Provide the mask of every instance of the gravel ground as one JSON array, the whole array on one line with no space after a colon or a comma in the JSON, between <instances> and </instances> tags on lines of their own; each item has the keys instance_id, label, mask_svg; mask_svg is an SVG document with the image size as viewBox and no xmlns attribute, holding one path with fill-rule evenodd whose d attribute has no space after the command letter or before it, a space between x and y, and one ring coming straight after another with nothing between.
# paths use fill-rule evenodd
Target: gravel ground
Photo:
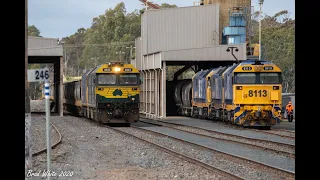
<instances>
[{"instance_id":1,"label":"gravel ground","mask_svg":"<svg viewBox=\"0 0 320 180\"><path fill-rule=\"evenodd\" d=\"M281 124L278 124L272 127L271 129L284 129L292 131L295 131L295 120L294 118L293 122L288 122L287 120L283 120L279 123Z\"/></svg>"},{"instance_id":2,"label":"gravel ground","mask_svg":"<svg viewBox=\"0 0 320 180\"><path fill-rule=\"evenodd\" d=\"M257 148L251 148L244 144L227 142L223 140L219 140L201 136L175 130L170 128L155 126L151 127L143 127L143 128L161 133L170 136L186 140L186 141L206 146L215 149L228 153L234 154L243 157L267 164L277 167L292 171L295 171L295 159L275 153L268 152Z\"/></svg>"},{"instance_id":3,"label":"gravel ground","mask_svg":"<svg viewBox=\"0 0 320 180\"><path fill-rule=\"evenodd\" d=\"M46 111L45 107L46 109L45 102L46 102L45 99L43 100L30 100L30 111L33 112L46 112ZM50 111L52 112L55 110L53 109Z\"/></svg>"},{"instance_id":4,"label":"gravel ground","mask_svg":"<svg viewBox=\"0 0 320 180\"><path fill-rule=\"evenodd\" d=\"M52 123L58 128L62 135L62 143L52 150L52 162L51 169L59 175L62 172L71 172L74 174L70 177L54 177L51 179L74 179L78 180L86 179L105 180L112 179L122 180L139 179L139 180L150 179L228 179L219 175L170 155L137 140L132 137L125 136L84 118L79 118L70 116L58 117L51 117ZM47 179L41 176L46 167L46 153L36 156L33 160L33 173L40 172L40 176L36 175L25 179Z\"/></svg>"},{"instance_id":5,"label":"gravel ground","mask_svg":"<svg viewBox=\"0 0 320 180\"><path fill-rule=\"evenodd\" d=\"M233 125L227 125L220 123L216 123L212 121L201 119L201 120L193 118L185 117L179 117L181 116L173 118L173 117L166 118L165 120L160 120L164 122L169 122L190 126L199 127L205 129L217 131L225 133L239 135L247 137L266 140L295 145L295 141L294 139L290 139L276 135L268 134L259 131L255 131L250 129L241 129Z\"/></svg>"},{"instance_id":6,"label":"gravel ground","mask_svg":"<svg viewBox=\"0 0 320 180\"><path fill-rule=\"evenodd\" d=\"M159 135L145 131L141 129L118 128L121 130L136 136L155 143L172 150L191 157L214 166L242 177L245 179L294 179L294 177L288 177L288 174L272 170L271 168L263 167L254 163L229 156L222 153L212 151L202 148L198 146L191 145L175 140L164 135Z\"/></svg>"},{"instance_id":7,"label":"gravel ground","mask_svg":"<svg viewBox=\"0 0 320 180\"><path fill-rule=\"evenodd\" d=\"M278 134L276 135L285 136L289 136L293 138L295 138L295 131L291 131L291 132L286 130L282 130L278 129L280 130L268 130L269 133Z\"/></svg>"},{"instance_id":8,"label":"gravel ground","mask_svg":"<svg viewBox=\"0 0 320 180\"><path fill-rule=\"evenodd\" d=\"M258 140L244 139L246 138L237 137L231 134L230 135L226 135L206 130L199 129L192 127L190 127L175 125L168 124L156 122L156 123L168 125L171 127L172 127L186 131L205 135L210 136L214 138L224 139L236 141L241 143L245 143L255 145L264 148L268 148L279 151L282 151L294 154L295 152L295 148L292 148L292 146L284 145L286 144L281 145L271 142L266 142Z\"/></svg>"},{"instance_id":9,"label":"gravel ground","mask_svg":"<svg viewBox=\"0 0 320 180\"><path fill-rule=\"evenodd\" d=\"M39 117L33 117L32 115L31 120L31 128L32 152L33 153L37 152L47 147L46 140L46 121L45 119L38 116ZM52 145L58 142L59 138L59 135L57 131L51 126L51 145Z\"/></svg>"}]
</instances>

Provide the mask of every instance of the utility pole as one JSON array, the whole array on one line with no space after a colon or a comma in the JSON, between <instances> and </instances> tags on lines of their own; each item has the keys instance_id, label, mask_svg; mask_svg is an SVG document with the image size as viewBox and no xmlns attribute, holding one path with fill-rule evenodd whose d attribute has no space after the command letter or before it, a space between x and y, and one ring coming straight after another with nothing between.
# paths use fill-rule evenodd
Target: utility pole
<instances>
[{"instance_id":1,"label":"utility pole","mask_svg":"<svg viewBox=\"0 0 320 180\"><path fill-rule=\"evenodd\" d=\"M132 46L134 45L129 46L131 47L126 47L126 49L130 48L130 53L129 64L130 62L130 61L133 57L133 49L137 48Z\"/></svg>"},{"instance_id":2,"label":"utility pole","mask_svg":"<svg viewBox=\"0 0 320 180\"><path fill-rule=\"evenodd\" d=\"M115 53L118 54L119 54L119 60L121 63L121 54L125 54L125 52L121 51Z\"/></svg>"},{"instance_id":3,"label":"utility pole","mask_svg":"<svg viewBox=\"0 0 320 180\"><path fill-rule=\"evenodd\" d=\"M132 52L133 46L131 44L130 49L130 60L132 57Z\"/></svg>"},{"instance_id":4,"label":"utility pole","mask_svg":"<svg viewBox=\"0 0 320 180\"><path fill-rule=\"evenodd\" d=\"M32 168L32 163L31 144L31 137L30 133L31 127L31 116L30 107L29 90L29 86L28 79L27 75L28 75L27 71L28 67L28 0L25 0L25 170L28 170Z\"/></svg>"},{"instance_id":5,"label":"utility pole","mask_svg":"<svg viewBox=\"0 0 320 180\"><path fill-rule=\"evenodd\" d=\"M262 54L261 49L261 26L262 12L262 7L264 0L259 0L260 9L259 16L259 60L261 60L261 52Z\"/></svg>"}]
</instances>

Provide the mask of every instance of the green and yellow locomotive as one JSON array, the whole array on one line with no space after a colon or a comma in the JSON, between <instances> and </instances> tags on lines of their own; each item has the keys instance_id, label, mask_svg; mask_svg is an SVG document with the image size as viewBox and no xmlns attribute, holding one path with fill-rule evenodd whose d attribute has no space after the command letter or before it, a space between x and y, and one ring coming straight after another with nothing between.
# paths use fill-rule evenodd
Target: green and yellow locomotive
<instances>
[{"instance_id":1,"label":"green and yellow locomotive","mask_svg":"<svg viewBox=\"0 0 320 180\"><path fill-rule=\"evenodd\" d=\"M65 102L66 102L65 106L67 111L71 111L75 114L89 118L102 123L128 123L137 122L139 118L139 97L140 91L139 87L140 83L139 72L133 65L120 62L112 62L107 64L103 64L88 71L83 75L80 81L71 82L75 85L80 84L77 88L67 88L70 83L66 83L65 93L67 93ZM72 105L78 108L71 109ZM74 97L74 100L67 97ZM79 96L77 96L77 92L80 92ZM73 93L71 96L69 92ZM71 102L71 106L68 102Z\"/></svg>"}]
</instances>

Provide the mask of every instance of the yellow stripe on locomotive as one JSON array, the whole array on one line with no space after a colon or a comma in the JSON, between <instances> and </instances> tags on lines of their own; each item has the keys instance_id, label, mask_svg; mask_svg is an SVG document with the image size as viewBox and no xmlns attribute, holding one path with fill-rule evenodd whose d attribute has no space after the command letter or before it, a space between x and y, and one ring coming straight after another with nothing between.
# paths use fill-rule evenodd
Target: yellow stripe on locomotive
<instances>
[{"instance_id":1,"label":"yellow stripe on locomotive","mask_svg":"<svg viewBox=\"0 0 320 180\"><path fill-rule=\"evenodd\" d=\"M96 72L98 77L98 84L107 84L110 86L102 85L97 85L96 88L95 93L100 96L103 97L110 99L117 99L128 98L128 96L135 98L140 94L139 83L139 77L138 79L139 71L131 64L126 64L119 62L111 62L113 63L105 64L101 65L100 68L98 68ZM116 82L116 77L118 73L119 75L119 82ZM112 85L118 83L117 87Z\"/></svg>"},{"instance_id":2,"label":"yellow stripe on locomotive","mask_svg":"<svg viewBox=\"0 0 320 180\"><path fill-rule=\"evenodd\" d=\"M139 87L140 83L139 72L132 64L126 64L122 62L112 62L107 64L103 64L95 68L90 72L82 77L85 79L84 83L86 87L85 98L84 96L82 104L83 106L84 116L94 119L100 122L107 123L115 123L124 122L129 123L138 121L139 115L139 97L140 91Z\"/></svg>"}]
</instances>

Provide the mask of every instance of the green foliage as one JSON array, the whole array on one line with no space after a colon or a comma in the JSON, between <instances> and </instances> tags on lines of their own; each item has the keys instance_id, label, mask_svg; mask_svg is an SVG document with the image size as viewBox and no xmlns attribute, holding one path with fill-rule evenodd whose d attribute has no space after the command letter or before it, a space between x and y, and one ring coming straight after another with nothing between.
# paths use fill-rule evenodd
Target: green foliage
<instances>
[{"instance_id":1,"label":"green foliage","mask_svg":"<svg viewBox=\"0 0 320 180\"><path fill-rule=\"evenodd\" d=\"M262 29L261 33L262 55L262 59L270 61L278 65L282 69L283 75L283 92L294 92L295 88L295 20L289 18L289 12L284 10L277 13L273 16L264 16L261 22ZM259 43L259 34L258 26L259 24L257 20L258 16L256 18L252 23L255 30L255 34L253 38L253 43ZM256 15L260 15L257 12Z\"/></svg>"},{"instance_id":2,"label":"green foliage","mask_svg":"<svg viewBox=\"0 0 320 180\"><path fill-rule=\"evenodd\" d=\"M141 15L138 10L136 10L130 13L126 13L126 10L124 2L117 4L115 8L106 10L105 13L97 17L93 18L92 26L87 29L82 28L78 30L78 32L68 37L63 38L65 52L67 65L67 75L81 75L82 71L80 70L86 70L100 64L112 61L118 61L121 57L121 61L129 60L130 56L130 47L135 45L134 40L141 35L140 27ZM119 54L120 51L125 53L123 53Z\"/></svg>"},{"instance_id":3,"label":"green foliage","mask_svg":"<svg viewBox=\"0 0 320 180\"><path fill-rule=\"evenodd\" d=\"M80 76L83 72L100 64L112 61L118 61L121 57L121 61L126 61L130 59L130 47L135 45L134 40L141 35L141 15L144 10L144 6L140 10L136 10L130 13L126 12L125 4L121 2L114 7L106 10L104 14L98 16L93 19L91 27L87 29L81 28L74 34L68 37L63 38L66 63L66 75L76 76ZM289 12L285 10L277 13L273 16L264 16L262 23L262 58L273 62L279 66L283 72L283 92L294 92L295 86L295 58L294 54L295 50L295 20L289 18ZM254 30L254 36L251 43L259 43L258 34L258 23L257 18L258 12L255 12L256 18L251 22ZM174 74L180 67L167 67L168 78L172 79ZM182 74L179 78L191 78L194 73L191 70ZM166 3L162 3L160 8L174 8L178 6L172 5ZM133 58L135 54L133 49L132 54ZM120 51L125 54L119 54Z\"/></svg>"},{"instance_id":4,"label":"green foliage","mask_svg":"<svg viewBox=\"0 0 320 180\"><path fill-rule=\"evenodd\" d=\"M131 56L131 46L134 47L135 43L135 39L141 35L141 17L144 7L141 11L136 10L130 13L126 12L125 4L121 2L112 9L107 9L104 14L94 18L93 19L91 27L87 29L81 28L74 34L68 37L63 38L61 42L64 42L64 48L66 71L65 69L66 75L79 76L84 71L100 64L112 61L118 61L121 57L121 61L129 61L130 58L134 58L135 53L133 48ZM172 8L177 6L165 3L161 4L161 8Z\"/></svg>"},{"instance_id":5,"label":"green foliage","mask_svg":"<svg viewBox=\"0 0 320 180\"><path fill-rule=\"evenodd\" d=\"M40 34L40 30L33 25L29 26L28 27L28 36L34 36L41 37Z\"/></svg>"},{"instance_id":6,"label":"green foliage","mask_svg":"<svg viewBox=\"0 0 320 180\"><path fill-rule=\"evenodd\" d=\"M177 8L177 6L173 4L171 5L166 3L162 3L161 6L161 8Z\"/></svg>"}]
</instances>

